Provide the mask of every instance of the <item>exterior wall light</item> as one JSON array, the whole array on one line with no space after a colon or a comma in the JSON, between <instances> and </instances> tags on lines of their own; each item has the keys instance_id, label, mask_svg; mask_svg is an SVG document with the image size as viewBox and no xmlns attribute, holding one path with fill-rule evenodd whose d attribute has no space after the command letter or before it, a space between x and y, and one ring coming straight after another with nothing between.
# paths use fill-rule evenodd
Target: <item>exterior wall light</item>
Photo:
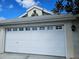
<instances>
[{"instance_id":1,"label":"exterior wall light","mask_svg":"<svg viewBox=\"0 0 79 59\"><path fill-rule=\"evenodd\" d=\"M74 25L72 25L71 28L74 33L76 30L76 26Z\"/></svg>"}]
</instances>

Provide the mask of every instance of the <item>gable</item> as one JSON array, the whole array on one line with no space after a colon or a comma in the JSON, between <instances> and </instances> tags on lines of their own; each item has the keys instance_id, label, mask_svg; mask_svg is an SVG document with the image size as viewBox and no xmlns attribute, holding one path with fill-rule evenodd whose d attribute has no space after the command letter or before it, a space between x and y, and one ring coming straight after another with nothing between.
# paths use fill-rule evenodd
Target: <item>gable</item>
<instances>
[{"instance_id":1,"label":"gable","mask_svg":"<svg viewBox=\"0 0 79 59\"><path fill-rule=\"evenodd\" d=\"M43 10L35 7L32 8L26 11L28 12L34 9L36 9L41 11Z\"/></svg>"},{"instance_id":2,"label":"gable","mask_svg":"<svg viewBox=\"0 0 79 59\"><path fill-rule=\"evenodd\" d=\"M28 17L33 16L41 16L42 14L42 10L39 9L34 7L35 8L33 8L27 12L28 16Z\"/></svg>"},{"instance_id":3,"label":"gable","mask_svg":"<svg viewBox=\"0 0 79 59\"><path fill-rule=\"evenodd\" d=\"M19 17L29 17L36 16L49 15L53 15L53 13L46 10L46 9L36 6L34 6L30 7L27 11L28 12L26 12L22 15Z\"/></svg>"}]
</instances>

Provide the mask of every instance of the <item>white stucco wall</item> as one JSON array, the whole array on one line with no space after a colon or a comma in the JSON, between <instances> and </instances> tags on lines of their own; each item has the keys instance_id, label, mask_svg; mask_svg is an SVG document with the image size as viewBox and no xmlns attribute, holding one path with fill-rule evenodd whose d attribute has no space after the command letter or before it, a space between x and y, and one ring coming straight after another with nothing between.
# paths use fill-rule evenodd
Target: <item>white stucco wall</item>
<instances>
[{"instance_id":1,"label":"white stucco wall","mask_svg":"<svg viewBox=\"0 0 79 59\"><path fill-rule=\"evenodd\" d=\"M76 30L77 31L73 32L73 36L74 46L73 44L74 48L74 53L76 54L74 54L76 59L79 59L79 22L74 22L76 23L72 23L76 26Z\"/></svg>"},{"instance_id":2,"label":"white stucco wall","mask_svg":"<svg viewBox=\"0 0 79 59\"><path fill-rule=\"evenodd\" d=\"M79 59L79 22L77 21L78 22L73 21L75 22L66 23L66 34L67 40L66 38L67 45L66 43L67 48L66 50L67 54L66 52L67 56L66 54L67 59L71 58L74 59ZM76 26L76 30L74 31L72 31L71 26L74 25Z\"/></svg>"},{"instance_id":3,"label":"white stucco wall","mask_svg":"<svg viewBox=\"0 0 79 59\"><path fill-rule=\"evenodd\" d=\"M5 35L5 29L4 28L0 28L0 53L3 53L4 51L4 47Z\"/></svg>"},{"instance_id":4,"label":"white stucco wall","mask_svg":"<svg viewBox=\"0 0 79 59\"><path fill-rule=\"evenodd\" d=\"M74 48L73 43L74 45L73 38L73 34L71 29L72 23L73 22L68 22L65 24L66 36L66 55L67 59L74 58Z\"/></svg>"}]
</instances>

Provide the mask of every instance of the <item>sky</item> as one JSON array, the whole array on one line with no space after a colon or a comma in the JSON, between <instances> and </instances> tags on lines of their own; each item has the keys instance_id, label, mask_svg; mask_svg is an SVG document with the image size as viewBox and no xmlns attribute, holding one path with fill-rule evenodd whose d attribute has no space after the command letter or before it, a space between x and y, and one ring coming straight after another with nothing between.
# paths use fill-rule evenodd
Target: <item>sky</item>
<instances>
[{"instance_id":1,"label":"sky","mask_svg":"<svg viewBox=\"0 0 79 59\"><path fill-rule=\"evenodd\" d=\"M0 19L10 19L19 17L21 14L25 13L27 9L31 7L31 6L36 4L43 8L48 9L46 10L51 11L55 6L55 4L56 0L0 0Z\"/></svg>"}]
</instances>

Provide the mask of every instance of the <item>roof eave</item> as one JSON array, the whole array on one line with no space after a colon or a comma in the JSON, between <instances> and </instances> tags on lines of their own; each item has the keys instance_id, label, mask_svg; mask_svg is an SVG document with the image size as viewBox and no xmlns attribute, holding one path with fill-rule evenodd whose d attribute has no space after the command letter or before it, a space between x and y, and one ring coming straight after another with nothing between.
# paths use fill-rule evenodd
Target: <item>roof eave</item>
<instances>
[{"instance_id":1,"label":"roof eave","mask_svg":"<svg viewBox=\"0 0 79 59\"><path fill-rule=\"evenodd\" d=\"M54 16L50 15L47 15L43 16L39 16L31 17L19 18L11 20L5 20L0 22L0 25L4 25L7 24L5 25L10 24L17 24L30 23L43 22L49 22L53 21L51 22L64 21L71 21L76 20L76 17L79 17L79 16L67 15L56 15Z\"/></svg>"}]
</instances>

